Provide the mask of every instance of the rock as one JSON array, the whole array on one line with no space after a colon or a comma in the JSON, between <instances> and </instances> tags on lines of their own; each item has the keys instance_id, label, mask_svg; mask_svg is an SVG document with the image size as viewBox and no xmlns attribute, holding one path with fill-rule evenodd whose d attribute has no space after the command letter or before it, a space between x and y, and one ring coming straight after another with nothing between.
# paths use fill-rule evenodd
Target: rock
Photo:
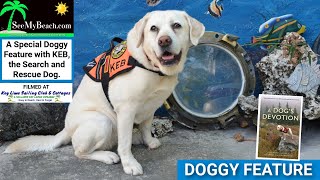
<instances>
[{"instance_id":1,"label":"rock","mask_svg":"<svg viewBox=\"0 0 320 180\"><path fill-rule=\"evenodd\" d=\"M241 133L237 133L232 137L238 142L243 142L244 141L244 137Z\"/></svg>"},{"instance_id":2,"label":"rock","mask_svg":"<svg viewBox=\"0 0 320 180\"><path fill-rule=\"evenodd\" d=\"M247 121L243 119L241 120L240 121L240 126L241 128L245 128L249 126L249 125L248 121Z\"/></svg>"},{"instance_id":3,"label":"rock","mask_svg":"<svg viewBox=\"0 0 320 180\"><path fill-rule=\"evenodd\" d=\"M297 150L298 150L299 146L299 137L295 135L293 135L293 140L292 137L288 134L283 134L283 136L281 138L280 143L279 141L278 151L283 152L291 152Z\"/></svg>"},{"instance_id":4,"label":"rock","mask_svg":"<svg viewBox=\"0 0 320 180\"><path fill-rule=\"evenodd\" d=\"M256 141L256 139L250 138L245 138L240 132L235 134L234 134L233 138L238 142L249 141Z\"/></svg>"},{"instance_id":5,"label":"rock","mask_svg":"<svg viewBox=\"0 0 320 180\"><path fill-rule=\"evenodd\" d=\"M50 135L55 134L62 130L64 126L64 121L67 110L65 104L43 104L45 103L39 104L29 103L27 104L14 103L10 104L0 104L0 141L10 140L14 140L21 137L29 135L37 135L41 134L46 135Z\"/></svg>"},{"instance_id":6,"label":"rock","mask_svg":"<svg viewBox=\"0 0 320 180\"><path fill-rule=\"evenodd\" d=\"M155 118L152 124L152 126L151 131L154 137L159 138L164 136L168 133L173 131L173 127L172 120L167 118Z\"/></svg>"},{"instance_id":7,"label":"rock","mask_svg":"<svg viewBox=\"0 0 320 180\"><path fill-rule=\"evenodd\" d=\"M283 152L291 152L297 150L298 147L292 144L284 142L285 141L280 141L278 148L278 151Z\"/></svg>"}]
</instances>

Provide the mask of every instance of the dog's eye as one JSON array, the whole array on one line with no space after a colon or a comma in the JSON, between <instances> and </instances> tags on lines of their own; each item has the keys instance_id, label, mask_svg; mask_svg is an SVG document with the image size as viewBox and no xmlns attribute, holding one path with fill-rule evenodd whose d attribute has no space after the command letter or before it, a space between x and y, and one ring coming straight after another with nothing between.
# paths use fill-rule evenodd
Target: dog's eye
<instances>
[{"instance_id":1,"label":"dog's eye","mask_svg":"<svg viewBox=\"0 0 320 180\"><path fill-rule=\"evenodd\" d=\"M171 26L175 29L178 29L182 27L181 24L177 23L175 23Z\"/></svg>"},{"instance_id":2,"label":"dog's eye","mask_svg":"<svg viewBox=\"0 0 320 180\"><path fill-rule=\"evenodd\" d=\"M155 32L159 30L156 26L152 25L154 26L151 26L150 30Z\"/></svg>"}]
</instances>

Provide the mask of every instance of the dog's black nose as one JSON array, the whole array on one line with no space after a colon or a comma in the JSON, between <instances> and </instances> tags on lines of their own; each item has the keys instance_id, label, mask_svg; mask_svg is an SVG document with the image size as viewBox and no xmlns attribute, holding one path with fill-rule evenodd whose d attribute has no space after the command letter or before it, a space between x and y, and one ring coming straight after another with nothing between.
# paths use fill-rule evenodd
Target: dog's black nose
<instances>
[{"instance_id":1,"label":"dog's black nose","mask_svg":"<svg viewBox=\"0 0 320 180\"><path fill-rule=\"evenodd\" d=\"M161 36L158 41L159 46L162 47L167 47L171 45L172 43L172 39L168 36Z\"/></svg>"}]
</instances>

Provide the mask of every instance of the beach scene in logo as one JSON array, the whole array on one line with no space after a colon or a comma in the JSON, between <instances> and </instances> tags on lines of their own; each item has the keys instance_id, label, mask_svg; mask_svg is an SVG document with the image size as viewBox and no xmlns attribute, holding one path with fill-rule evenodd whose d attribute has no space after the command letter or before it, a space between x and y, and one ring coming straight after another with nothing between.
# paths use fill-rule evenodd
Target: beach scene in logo
<instances>
[{"instance_id":1,"label":"beach scene in logo","mask_svg":"<svg viewBox=\"0 0 320 180\"><path fill-rule=\"evenodd\" d=\"M16 12L22 15L24 21L25 19L26 21L26 11L24 10L28 10L28 7L24 4L20 3L20 1L16 0L12 0L14 1L8 1L4 2L3 7L0 12L0 16L4 15L5 13L9 14L10 12L10 17L8 21L8 25L6 30L4 30L0 31L0 33L26 33L26 32L18 30L12 30L12 23L15 13Z\"/></svg>"}]
</instances>

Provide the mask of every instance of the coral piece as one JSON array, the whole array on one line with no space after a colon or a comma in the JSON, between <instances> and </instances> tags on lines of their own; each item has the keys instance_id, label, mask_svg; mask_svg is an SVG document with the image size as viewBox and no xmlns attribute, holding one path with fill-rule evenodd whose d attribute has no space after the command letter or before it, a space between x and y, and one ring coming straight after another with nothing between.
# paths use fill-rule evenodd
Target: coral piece
<instances>
[{"instance_id":1,"label":"coral piece","mask_svg":"<svg viewBox=\"0 0 320 180\"><path fill-rule=\"evenodd\" d=\"M245 127L244 121L249 122L247 121L252 121L255 125L257 120L257 116L258 104L258 100L254 95L248 96L246 96L242 95L238 97L238 104L243 113L242 112L244 120L241 120L240 118L240 127Z\"/></svg>"},{"instance_id":2,"label":"coral piece","mask_svg":"<svg viewBox=\"0 0 320 180\"><path fill-rule=\"evenodd\" d=\"M288 88L295 92L305 93L308 96L315 97L320 83L320 66L317 62L317 56L307 44L304 38L297 33L288 33L285 37L281 44L281 48L283 52L283 57L287 59L289 58L289 62L296 66L294 71L286 81Z\"/></svg>"},{"instance_id":3,"label":"coral piece","mask_svg":"<svg viewBox=\"0 0 320 180\"><path fill-rule=\"evenodd\" d=\"M320 118L320 96L316 96L318 97L309 98L305 98L305 108L303 112L304 112L305 117L309 119L310 120L314 120Z\"/></svg>"},{"instance_id":4,"label":"coral piece","mask_svg":"<svg viewBox=\"0 0 320 180\"><path fill-rule=\"evenodd\" d=\"M238 97L238 103L240 107L245 113L245 114L249 114L254 111L257 111L258 109L258 101L256 97L254 95L248 96L246 96L242 95Z\"/></svg>"},{"instance_id":5,"label":"coral piece","mask_svg":"<svg viewBox=\"0 0 320 180\"><path fill-rule=\"evenodd\" d=\"M264 88L263 94L285 95L294 95L298 94L292 91L287 87L286 80L294 70L294 66L293 65L288 63L289 59L284 57L283 55L283 51L279 49L276 49L273 51L268 55L262 58L262 60L256 64L256 66Z\"/></svg>"},{"instance_id":6,"label":"coral piece","mask_svg":"<svg viewBox=\"0 0 320 180\"><path fill-rule=\"evenodd\" d=\"M320 72L319 65L316 64L316 55L307 44L304 38L297 33L293 32L287 34L284 39L280 45L280 49L276 49L267 56L263 58L260 62L256 64L256 68L257 67L264 86L264 94L295 95L299 92L313 97L316 95L318 87L320 83Z\"/></svg>"},{"instance_id":7,"label":"coral piece","mask_svg":"<svg viewBox=\"0 0 320 180\"><path fill-rule=\"evenodd\" d=\"M151 131L154 137L159 138L164 136L168 133L173 131L173 127L172 120L165 118L155 118L152 124L152 126Z\"/></svg>"},{"instance_id":8,"label":"coral piece","mask_svg":"<svg viewBox=\"0 0 320 180\"><path fill-rule=\"evenodd\" d=\"M288 33L284 38L279 48L274 49L270 54L262 58L262 60L256 64L264 89L263 94L288 95L299 95L298 92L303 93L307 96L304 99L304 117L310 120L320 118L320 101L319 96L317 97L320 81L320 66L317 62L317 56L306 43L305 39L296 33ZM245 112L251 112L244 109ZM241 104L240 99L239 100L239 104Z\"/></svg>"}]
</instances>

